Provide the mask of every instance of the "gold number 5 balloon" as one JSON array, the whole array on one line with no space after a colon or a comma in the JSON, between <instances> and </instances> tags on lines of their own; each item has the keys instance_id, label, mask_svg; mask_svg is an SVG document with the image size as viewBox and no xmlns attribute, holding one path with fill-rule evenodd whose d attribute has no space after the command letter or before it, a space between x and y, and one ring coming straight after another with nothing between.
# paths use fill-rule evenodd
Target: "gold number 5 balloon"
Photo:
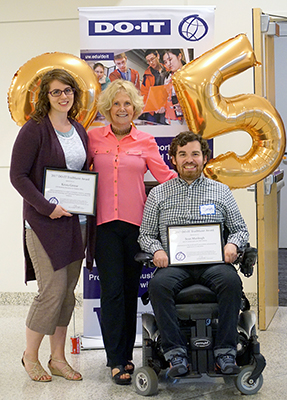
<instances>
[{"instance_id":1,"label":"gold number 5 balloon","mask_svg":"<svg viewBox=\"0 0 287 400\"><path fill-rule=\"evenodd\" d=\"M245 155L239 156L230 151L210 160L204 171L205 175L212 179L222 182L233 188L243 188L251 185L263 179L277 168L284 154L286 141L283 123L277 111L265 98L252 94L243 94L228 98L222 96L219 91L220 85L226 80L257 64L253 50L250 43L245 35L241 34L223 43L186 65L173 75L173 83L186 119L189 129L196 133L201 133L206 140L236 130L248 131L252 139L252 146Z\"/></svg>"},{"instance_id":2,"label":"gold number 5 balloon","mask_svg":"<svg viewBox=\"0 0 287 400\"><path fill-rule=\"evenodd\" d=\"M20 126L24 125L33 111L38 98L38 95L41 78L46 72L55 68L63 68L73 76L76 80L83 93L82 98L83 106L77 118L77 119L86 129L94 119L97 111L96 107L98 95L101 89L96 76L94 72L86 62L75 56L70 54L56 52L54 53L46 53L31 59L16 72L12 80L8 93L8 105L13 120Z\"/></svg>"}]
</instances>

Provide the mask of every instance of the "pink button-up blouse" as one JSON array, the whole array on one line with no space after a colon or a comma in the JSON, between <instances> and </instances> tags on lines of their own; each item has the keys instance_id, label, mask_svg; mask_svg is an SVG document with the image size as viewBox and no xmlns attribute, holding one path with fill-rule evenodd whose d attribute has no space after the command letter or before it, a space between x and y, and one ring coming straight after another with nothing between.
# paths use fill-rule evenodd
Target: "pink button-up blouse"
<instances>
[{"instance_id":1,"label":"pink button-up blouse","mask_svg":"<svg viewBox=\"0 0 287 400\"><path fill-rule=\"evenodd\" d=\"M137 225L141 224L144 205L146 200L144 180L144 175L148 168L157 181L161 183L177 176L176 172L170 170L159 154L157 143L152 135L138 130L134 126L128 135L118 140L111 130L111 125L93 129L88 132L89 140L89 148L88 152L90 164L93 164L93 170L99 173L98 180L97 203L97 225L116 220L120 220Z\"/></svg>"}]
</instances>

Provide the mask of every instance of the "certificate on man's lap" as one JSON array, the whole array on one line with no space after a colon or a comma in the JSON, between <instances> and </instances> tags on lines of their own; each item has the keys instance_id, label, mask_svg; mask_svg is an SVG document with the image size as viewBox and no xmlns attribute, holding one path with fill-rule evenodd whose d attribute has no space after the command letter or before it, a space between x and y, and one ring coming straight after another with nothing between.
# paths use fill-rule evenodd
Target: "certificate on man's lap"
<instances>
[{"instance_id":1,"label":"certificate on man's lap","mask_svg":"<svg viewBox=\"0 0 287 400\"><path fill-rule=\"evenodd\" d=\"M172 266L202 264L208 264L210 263L215 264L224 262L224 258L222 232L222 228L220 223L211 223L207 224L175 225L167 227L169 265Z\"/></svg>"}]
</instances>

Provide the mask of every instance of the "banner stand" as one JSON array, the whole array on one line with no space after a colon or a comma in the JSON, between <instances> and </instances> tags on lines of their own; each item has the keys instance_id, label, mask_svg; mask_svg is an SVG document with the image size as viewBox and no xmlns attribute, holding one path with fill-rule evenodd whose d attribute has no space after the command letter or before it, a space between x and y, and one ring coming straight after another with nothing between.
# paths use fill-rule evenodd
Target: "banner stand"
<instances>
[{"instance_id":1,"label":"banner stand","mask_svg":"<svg viewBox=\"0 0 287 400\"><path fill-rule=\"evenodd\" d=\"M139 119L134 121L137 128L154 136L162 158L169 165L168 149L172 138L179 133L188 129L179 106L177 97L172 82L172 75L186 63L190 62L205 52L214 47L214 28L215 6L192 6L159 6L149 7L148 12L146 6L114 7L79 7L80 37L80 57L88 63L92 69L99 63L104 67L104 74L112 81L120 74L124 79L128 79L136 85L140 85L142 95L150 90L163 94L164 112L159 112L158 105L147 104L149 112L145 112ZM84 267L84 294L83 306L84 330L82 338L82 349L104 349L100 326L100 283L97 269L95 265L91 273ZM151 304L143 305L140 297L146 290L153 271L144 268L141 277L139 290L136 347L141 346L142 338L142 324L141 317L142 313L152 312ZM157 79L151 79L152 71L147 57L150 49L158 59L160 68L155 75ZM89 128L105 126L108 122L99 113ZM149 170L145 177L145 181L155 181ZM125 65L120 67L116 62L120 54Z\"/></svg>"},{"instance_id":2,"label":"banner stand","mask_svg":"<svg viewBox=\"0 0 287 400\"><path fill-rule=\"evenodd\" d=\"M85 266L84 269L84 288L83 311L84 332L81 338L81 350L90 349L103 349L104 347L101 333L100 322L100 290L99 279L96 267L94 265L92 274ZM144 268L141 275L139 291L137 317L136 338L135 347L142 347L142 313L152 313L152 308L150 303L146 305L142 304L141 295L147 290L148 282L152 276L153 270Z\"/></svg>"}]
</instances>

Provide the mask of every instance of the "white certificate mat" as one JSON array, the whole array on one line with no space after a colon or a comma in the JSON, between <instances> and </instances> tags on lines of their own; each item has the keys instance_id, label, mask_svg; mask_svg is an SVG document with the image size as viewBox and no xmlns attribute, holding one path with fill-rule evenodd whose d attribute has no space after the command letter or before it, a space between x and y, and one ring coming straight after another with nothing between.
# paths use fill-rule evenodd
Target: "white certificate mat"
<instances>
[{"instance_id":1,"label":"white certificate mat","mask_svg":"<svg viewBox=\"0 0 287 400\"><path fill-rule=\"evenodd\" d=\"M55 204L59 204L68 211L74 214L95 215L96 211L96 199L97 187L98 173L87 171L79 171L65 170L50 168L45 168L43 193L45 198L50 202Z\"/></svg>"},{"instance_id":2,"label":"white certificate mat","mask_svg":"<svg viewBox=\"0 0 287 400\"><path fill-rule=\"evenodd\" d=\"M210 224L205 224L172 226L168 226L167 230L169 259L169 265L173 266L195 264L222 263L224 262L223 245L221 223L212 223Z\"/></svg>"}]
</instances>

